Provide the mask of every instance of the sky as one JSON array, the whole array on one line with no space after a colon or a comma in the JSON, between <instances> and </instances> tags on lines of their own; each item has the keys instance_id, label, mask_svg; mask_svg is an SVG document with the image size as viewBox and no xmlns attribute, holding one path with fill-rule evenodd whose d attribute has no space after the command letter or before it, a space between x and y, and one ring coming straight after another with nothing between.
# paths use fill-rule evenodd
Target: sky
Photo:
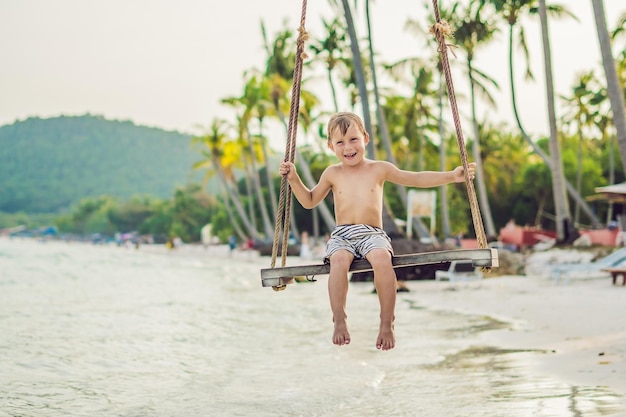
<instances>
[{"instance_id":1,"label":"sky","mask_svg":"<svg viewBox=\"0 0 626 417\"><path fill-rule=\"evenodd\" d=\"M301 0L0 0L0 126L31 117L92 114L192 134L199 133L201 126L208 127L215 116L235 120L233 112L220 103L221 98L241 95L244 71L262 67L266 59L259 22L264 21L270 38L287 26L296 32L300 20ZM549 21L556 94L569 95L575 79L581 72L594 69L603 77L591 0L562 0L555 3L565 5L579 18L578 22L570 19ZM371 17L379 63L392 62L404 57L430 55L423 41L405 30L406 19L432 19L422 0L381 0L372 2ZM516 55L521 119L531 134L548 135L548 129L540 31L537 19L524 21L532 56L531 62L536 81L530 83L522 79L523 62L520 55ZM500 91L493 92L499 108L480 110L479 117L491 111L490 119L514 124L508 92L507 41L504 31L498 34L496 44L477 52L477 66L500 82ZM323 37L321 19L332 16L327 0L308 0L306 28L313 39ZM615 26L619 16L626 11L624 0L604 0L607 22L610 28ZM465 88L461 72L453 73L456 88L461 95ZM359 32L364 33L364 12L355 12ZM469 113L468 101L459 102L461 115ZM330 110L329 95L320 87L320 95ZM448 2L440 0L439 4L444 8Z\"/></svg>"}]
</instances>

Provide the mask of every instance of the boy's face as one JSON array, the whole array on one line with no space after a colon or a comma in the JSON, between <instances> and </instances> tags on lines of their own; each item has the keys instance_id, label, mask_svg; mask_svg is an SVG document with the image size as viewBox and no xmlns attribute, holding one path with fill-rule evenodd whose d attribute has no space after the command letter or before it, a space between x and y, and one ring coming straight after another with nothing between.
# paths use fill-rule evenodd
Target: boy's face
<instances>
[{"instance_id":1,"label":"boy's face","mask_svg":"<svg viewBox=\"0 0 626 417\"><path fill-rule=\"evenodd\" d=\"M358 129L355 123L352 123L344 135L343 136L339 127L334 129L328 141L328 147L334 152L341 163L351 166L353 166L357 164L365 158L365 148L369 141L369 135Z\"/></svg>"}]
</instances>

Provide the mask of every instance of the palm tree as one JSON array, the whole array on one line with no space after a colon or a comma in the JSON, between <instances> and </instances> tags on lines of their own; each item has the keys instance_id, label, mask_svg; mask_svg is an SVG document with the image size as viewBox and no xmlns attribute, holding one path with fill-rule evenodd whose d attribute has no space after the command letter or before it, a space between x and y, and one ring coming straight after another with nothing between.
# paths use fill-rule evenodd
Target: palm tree
<instances>
[{"instance_id":1,"label":"palm tree","mask_svg":"<svg viewBox=\"0 0 626 417\"><path fill-rule=\"evenodd\" d=\"M617 132L617 139L625 170L626 170L626 117L623 92L618 79L615 62L612 53L604 9L604 5L602 0L592 0L594 15L601 53L603 66L608 86L608 93L612 110L615 128Z\"/></svg>"},{"instance_id":2,"label":"palm tree","mask_svg":"<svg viewBox=\"0 0 626 417\"><path fill-rule=\"evenodd\" d=\"M615 59L616 63L617 76L620 83L624 92L624 96L626 97L626 48L622 48L621 52L619 54ZM626 37L626 12L619 17L618 22L615 29L610 33L612 41L617 41L618 39L622 39Z\"/></svg>"},{"instance_id":3,"label":"palm tree","mask_svg":"<svg viewBox=\"0 0 626 417\"><path fill-rule=\"evenodd\" d=\"M270 165L270 153L268 149L268 139L264 133L265 121L266 117L274 114L272 103L269 99L271 87L271 83L269 79L261 75L261 79L259 85L259 95L264 98L259 101L255 107L255 115L258 122L258 132L257 136L260 143L264 162L265 160L265 170L267 186L269 193L269 197L271 201L272 213L272 217L276 219L277 205L276 194L272 174L273 171Z\"/></svg>"},{"instance_id":4,"label":"palm tree","mask_svg":"<svg viewBox=\"0 0 626 417\"><path fill-rule=\"evenodd\" d=\"M381 100L376 68L371 23L370 4L370 0L365 0L366 14L366 19L368 43L369 61L370 68L373 86L372 85L376 108L376 116L378 124L378 132L380 135L385 152L387 161L395 165L396 162L392 147L387 121ZM407 192L406 188L398 184L394 184L396 191L399 195L403 210L407 208ZM418 234L423 234L428 230L423 224L420 218L415 218L413 224ZM421 145L419 156L421 162L423 156L423 149ZM419 136L420 146L423 142L423 136ZM421 170L422 166L418 164L418 169ZM393 226L390 223L388 227Z\"/></svg>"},{"instance_id":5,"label":"palm tree","mask_svg":"<svg viewBox=\"0 0 626 417\"><path fill-rule=\"evenodd\" d=\"M354 71L350 74L357 85L362 108L363 121L366 129L370 136L374 139L374 132L372 127L368 92L367 87L365 67L363 63L351 8L348 0L341 0L341 5L346 23L350 41L350 47L352 55L352 60L350 68ZM380 102L377 85L374 85L374 91L377 102L377 111L379 126L387 152L387 158L392 158L393 154L386 123ZM375 82L376 82L373 46L371 35L371 25L369 17L369 1L366 0L370 55L370 69ZM396 233L398 232L397 228L386 206L383 206L383 223L386 230ZM375 153L374 140L371 140L367 146L368 158L375 159ZM406 205L406 190L401 187L397 187L404 205ZM339 2L336 0L330 0L330 4L334 6L339 10ZM420 222L415 225L419 226Z\"/></svg>"},{"instance_id":6,"label":"palm tree","mask_svg":"<svg viewBox=\"0 0 626 417\"><path fill-rule=\"evenodd\" d=\"M356 110L356 106L359 100L359 92L356 71L353 60L349 57L342 58L343 65L346 69L345 73L341 75L342 86L346 89L346 93L349 98L349 110L355 112Z\"/></svg>"},{"instance_id":7,"label":"palm tree","mask_svg":"<svg viewBox=\"0 0 626 417\"><path fill-rule=\"evenodd\" d=\"M262 88L262 84L254 75L249 78L244 87L244 92L242 96L222 99L223 103L230 105L236 108L241 108L241 114L239 117L239 135L244 144L246 150L245 154L249 160L249 174L254 186L259 203L264 230L266 238L273 235L273 228L270 219L262 190L259 172L257 168L257 161L262 159L264 155L258 155L257 149L261 146L253 140L256 138L250 133L250 124L254 116L259 114L265 111L265 105L269 100L261 94L265 92ZM269 182L268 186L273 189L273 184ZM270 169L267 165L265 169Z\"/></svg>"},{"instance_id":8,"label":"palm tree","mask_svg":"<svg viewBox=\"0 0 626 417\"><path fill-rule=\"evenodd\" d=\"M335 18L330 22L323 20L323 25L326 33L326 37L318 40L310 46L316 57L324 62L326 67L328 81L332 96L335 113L339 111L337 97L337 93L333 76L333 72L338 66L345 62L343 54L346 42L346 37L339 19Z\"/></svg>"},{"instance_id":9,"label":"palm tree","mask_svg":"<svg viewBox=\"0 0 626 417\"><path fill-rule=\"evenodd\" d=\"M393 143L392 150L395 164L404 169L414 170L433 169L435 166L427 167L425 161L429 153L437 148L429 138L428 133L443 133L437 129L441 120L435 114L433 108L437 104L433 100L433 96L439 95L440 90L433 85L434 73L426 62L418 58L408 58L384 67L399 86L408 88L410 92L407 96L399 94L387 94L383 108L386 119L391 127L390 134ZM420 218L413 218L414 231L421 236L428 236L429 232ZM449 238L449 220L445 211L443 222L444 235ZM441 201L442 210L447 210L447 201L444 195ZM445 141L440 140L440 151L445 152ZM447 165L445 161L441 166L442 171L446 169ZM406 206L405 201L401 200L403 211ZM402 191L406 194L406 188L402 187Z\"/></svg>"},{"instance_id":10,"label":"palm tree","mask_svg":"<svg viewBox=\"0 0 626 417\"><path fill-rule=\"evenodd\" d=\"M569 203L565 189L564 174L557 129L556 122L552 66L547 13L545 0L539 0L539 12L541 24L542 39L544 58L544 70L546 81L546 89L548 116L550 128L550 155L552 163L551 172L552 177L553 195L555 206L557 240L562 242L569 239L572 226Z\"/></svg>"},{"instance_id":11,"label":"palm tree","mask_svg":"<svg viewBox=\"0 0 626 417\"><path fill-rule=\"evenodd\" d=\"M362 59L351 9L348 0L341 0L344 15L350 40L350 47L352 54L352 60L361 103L364 124L367 131L373 138L373 131L371 121L370 109L365 76L365 70ZM367 146L368 158L375 159L374 141L371 141ZM332 4L337 5L337 0L330 0Z\"/></svg>"},{"instance_id":12,"label":"palm tree","mask_svg":"<svg viewBox=\"0 0 626 417\"><path fill-rule=\"evenodd\" d=\"M533 79L534 77L529 65L529 52L524 28L520 23L520 19L524 14L533 15L538 15L538 0L486 0L490 3L493 4L498 14L503 17L508 25L508 41L509 81L513 112L516 123L523 137L526 141L541 158L551 170L552 168L552 162L547 154L530 138L522 124L517 105L514 72L515 67L514 62L514 40L516 33L519 40L519 46L525 58L525 75L527 79ZM572 184L565 179L568 193L591 220L594 226L599 226L599 222L598 218ZM547 5L546 10L550 15L558 17L565 16L576 17L562 6L556 5Z\"/></svg>"},{"instance_id":13,"label":"palm tree","mask_svg":"<svg viewBox=\"0 0 626 417\"><path fill-rule=\"evenodd\" d=\"M240 148L235 141L231 140L225 130L227 125L225 121L218 119L214 119L210 127L209 132L204 135L192 138L192 143L199 143L205 147L200 150L205 159L194 164L194 169L205 169L205 181L213 175L217 175L219 181L225 192L225 199L232 201L239 216L239 220L243 223L247 233L243 233L239 227L238 229L236 216L229 210L229 215L234 228L239 232L240 238L245 239L249 236L255 239L259 238L258 232L253 226L246 213L237 191L232 185L235 181L234 170L234 166L240 159ZM229 206L227 202L224 203L228 211Z\"/></svg>"},{"instance_id":14,"label":"palm tree","mask_svg":"<svg viewBox=\"0 0 626 417\"><path fill-rule=\"evenodd\" d=\"M440 168L442 171L447 168L446 163L447 150L445 140L445 131L443 114L445 89L445 83L441 61L438 59L438 67L439 71L437 100L438 116L438 133L440 141L440 147L439 151L440 161ZM441 203L442 223L444 238L451 238L452 236L450 225L450 216L448 202L448 187L442 185L439 190Z\"/></svg>"},{"instance_id":15,"label":"palm tree","mask_svg":"<svg viewBox=\"0 0 626 417\"><path fill-rule=\"evenodd\" d=\"M593 81L596 81L593 72L591 71L580 76L576 84L573 88L572 97L560 96L566 104L565 108L567 112L563 117L564 123L572 123L576 128L578 139L577 158L576 191L581 194L582 177L584 133L594 123L594 108L603 101L605 96L601 91L602 89ZM580 221L580 206L577 202L575 206L574 217L574 222L577 226Z\"/></svg>"},{"instance_id":16,"label":"palm tree","mask_svg":"<svg viewBox=\"0 0 626 417\"><path fill-rule=\"evenodd\" d=\"M265 76L273 80L273 86L271 92L271 98L276 116L283 125L288 133L288 123L286 115L290 111L289 85L293 83L293 74L296 58L296 51L292 33L288 30L279 33L271 46L268 41L265 29L262 24L262 30L266 51L268 55ZM307 160L298 156L298 166L303 176L304 182L311 188L315 183ZM328 229L332 230L335 225L334 217L323 200L315 209L319 211ZM301 97L306 103L313 100L313 95L301 88ZM295 222L292 216L291 223L292 230L297 233ZM310 112L304 105L300 112Z\"/></svg>"},{"instance_id":17,"label":"palm tree","mask_svg":"<svg viewBox=\"0 0 626 417\"><path fill-rule=\"evenodd\" d=\"M479 1L471 0L467 8L463 10L458 7L461 3L455 3L449 14L445 17L455 28L455 38L466 54L467 73L469 80L471 103L472 122L474 134L473 147L473 158L476 163L476 179L478 191L478 197L485 225L487 236L497 236L486 189L480 150L480 135L476 112L476 106L475 97L477 88L482 94L493 105L493 100L489 94L488 89L484 83L486 81L497 87L497 83L485 74L475 68L473 62L476 50L481 46L490 41L496 32L496 28L490 17L486 17L482 14L483 4Z\"/></svg>"},{"instance_id":18,"label":"palm tree","mask_svg":"<svg viewBox=\"0 0 626 417\"><path fill-rule=\"evenodd\" d=\"M437 122L433 109L435 103L433 98L439 95L439 87L433 84L434 74L430 66L424 60L417 58L408 58L386 66L393 78L400 84L404 84L411 89L411 95L405 99L405 103L396 102L393 111L401 111L406 116L403 135L412 143L416 144L418 157L416 166L410 168L424 171L424 161L427 137L426 132L430 130L435 131ZM409 75L404 74L408 69Z\"/></svg>"},{"instance_id":19,"label":"palm tree","mask_svg":"<svg viewBox=\"0 0 626 417\"><path fill-rule=\"evenodd\" d=\"M438 52L435 57L438 76L436 98L437 96L437 129L439 140L439 156L440 170L445 170L449 168L446 163L447 155L447 149L445 135L444 106L444 97L446 94L446 89L443 65ZM451 238L452 236L450 225L450 214L448 206L448 186L440 186L439 191L441 205L442 227L445 238ZM422 25L416 20L409 19L406 23L406 28L420 35L426 35ZM431 46L431 50L436 50L438 46L436 39L428 35L426 38ZM444 8L440 6L440 13L445 16L452 14Z\"/></svg>"},{"instance_id":20,"label":"palm tree","mask_svg":"<svg viewBox=\"0 0 626 417\"><path fill-rule=\"evenodd\" d=\"M370 0L365 0L366 10L366 16L369 57L369 62L373 86L373 90L376 108L376 115L378 123L378 133L380 134L387 156L386 160L394 164L395 164L395 159L393 155L389 133L381 103L380 92L378 86L377 73L376 68L371 25L370 8ZM406 207L406 193L401 192L401 199ZM397 188L404 189L399 187Z\"/></svg>"}]
</instances>

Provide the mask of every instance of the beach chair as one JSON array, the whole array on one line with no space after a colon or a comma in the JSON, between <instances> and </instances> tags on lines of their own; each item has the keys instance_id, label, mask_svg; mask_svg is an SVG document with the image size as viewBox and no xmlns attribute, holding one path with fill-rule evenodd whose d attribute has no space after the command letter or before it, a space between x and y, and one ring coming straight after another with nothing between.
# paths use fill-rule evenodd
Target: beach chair
<instances>
[{"instance_id":1,"label":"beach chair","mask_svg":"<svg viewBox=\"0 0 626 417\"><path fill-rule=\"evenodd\" d=\"M613 268L626 265L626 247L615 251L605 257L593 262L576 263L556 264L550 266L549 275L557 284L562 280L566 283L569 283L570 278L575 275L584 275L588 276L607 275L607 271L602 271L608 268Z\"/></svg>"},{"instance_id":2,"label":"beach chair","mask_svg":"<svg viewBox=\"0 0 626 417\"><path fill-rule=\"evenodd\" d=\"M465 281L478 280L483 278L483 274L479 267L473 267L472 261L466 261L463 260L459 261L451 261L448 270L439 270L435 271L435 278L437 281L448 280L452 283L460 281Z\"/></svg>"}]
</instances>

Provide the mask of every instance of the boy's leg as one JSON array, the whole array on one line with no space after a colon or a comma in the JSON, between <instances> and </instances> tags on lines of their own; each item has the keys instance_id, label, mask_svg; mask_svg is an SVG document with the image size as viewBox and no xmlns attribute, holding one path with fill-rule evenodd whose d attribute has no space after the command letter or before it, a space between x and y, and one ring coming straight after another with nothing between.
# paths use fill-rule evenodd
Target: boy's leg
<instances>
[{"instance_id":1,"label":"boy's leg","mask_svg":"<svg viewBox=\"0 0 626 417\"><path fill-rule=\"evenodd\" d=\"M395 272L392 265L391 255L387 249L378 248L369 252L366 257L372 266L374 271L374 284L379 298L380 308L380 328L376 343L376 348L384 350L388 350L395 347L394 323L395 317L396 287L397 284Z\"/></svg>"},{"instance_id":2,"label":"boy's leg","mask_svg":"<svg viewBox=\"0 0 626 417\"><path fill-rule=\"evenodd\" d=\"M341 249L333 253L330 257L330 270L328 284L329 297L333 318L334 328L333 339L333 343L337 345L350 344L350 337L347 325L347 321L346 304L348 288L348 271L354 257L349 251Z\"/></svg>"}]
</instances>

